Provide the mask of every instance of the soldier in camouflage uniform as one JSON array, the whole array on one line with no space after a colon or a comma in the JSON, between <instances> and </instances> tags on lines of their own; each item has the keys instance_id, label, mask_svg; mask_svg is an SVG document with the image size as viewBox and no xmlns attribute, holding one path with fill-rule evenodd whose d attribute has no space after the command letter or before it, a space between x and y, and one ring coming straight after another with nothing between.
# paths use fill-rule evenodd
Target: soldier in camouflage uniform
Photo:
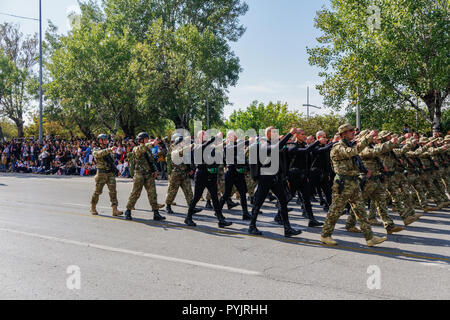
<instances>
[{"instance_id":1,"label":"soldier in camouflage uniform","mask_svg":"<svg viewBox=\"0 0 450 320\"><path fill-rule=\"evenodd\" d=\"M338 143L334 145L330 153L331 159L336 176L333 186L333 197L331 206L325 223L322 230L321 242L330 245L337 245L337 243L331 236L334 230L335 226L347 203L349 203L356 216L356 218L360 226L368 246L373 246L381 243L385 241L386 237L381 238L374 236L369 223L367 220L367 216L362 198L359 180L359 170L356 163L355 156L367 146L372 140L374 133L371 133L362 138L356 146L351 142L354 138L354 128L349 124L339 127L339 133L342 138Z\"/></svg>"},{"instance_id":2,"label":"soldier in camouflage uniform","mask_svg":"<svg viewBox=\"0 0 450 320\"><path fill-rule=\"evenodd\" d=\"M143 187L145 187L151 207L154 213L154 221L160 221L165 220L165 218L159 214L159 206L157 202L157 196L155 182L155 178L157 177L157 173L153 159L153 158L149 151L158 141L156 141L149 143L149 135L144 132L139 134L137 138L139 145L133 149L133 154L135 162L133 184L133 188L129 198L125 215L126 220L132 220L131 211L134 207L141 194Z\"/></svg>"},{"instance_id":3,"label":"soldier in camouflage uniform","mask_svg":"<svg viewBox=\"0 0 450 320\"><path fill-rule=\"evenodd\" d=\"M172 160L176 158L181 158L192 149L193 145L185 146L184 143L184 139L181 135L175 137L173 145L174 146L173 150L169 153L168 162L170 170L170 174L169 183L166 200L166 211L170 214L174 214L171 206L178 192L178 189L181 187L185 197L187 204L189 205L193 198L193 195L189 173L191 169L190 165L185 163L177 164ZM194 213L197 213L203 210L195 208Z\"/></svg>"},{"instance_id":4,"label":"soldier in camouflage uniform","mask_svg":"<svg viewBox=\"0 0 450 320\"><path fill-rule=\"evenodd\" d=\"M405 183L404 170L398 159L401 155L405 154L407 150L403 150L399 148L401 142L405 140L403 136L395 144L391 143L384 149L382 154L380 154L380 158L386 167L385 177L386 176L387 189L392 198L393 204L406 226L418 220L422 216L415 213L414 207L410 199L409 191L406 187L410 185L406 182ZM387 131L382 131L379 135L382 143L389 141L392 137L391 133Z\"/></svg>"},{"instance_id":5,"label":"soldier in camouflage uniform","mask_svg":"<svg viewBox=\"0 0 450 320\"><path fill-rule=\"evenodd\" d=\"M409 151L406 155L409 157L415 157L419 158L422 165L422 170L421 179L422 183L425 187L428 192L429 198L431 197L439 209L441 209L447 206L446 199L442 199L442 197L435 187L433 183L433 178L434 164L432 158L431 159L433 143L428 138L424 137L419 140L421 147L414 151Z\"/></svg>"},{"instance_id":6,"label":"soldier in camouflage uniform","mask_svg":"<svg viewBox=\"0 0 450 320\"><path fill-rule=\"evenodd\" d=\"M117 209L118 205L116 185L116 177L117 173L113 160L113 154L117 149L116 147L110 148L105 148L108 144L108 138L106 134L102 134L97 137L100 147L93 150L93 154L97 169L97 173L95 177L95 190L91 200L91 207L90 211L92 215L98 215L96 208L99 198L102 193L105 184L108 186L113 216L119 216L124 213Z\"/></svg>"},{"instance_id":7,"label":"soldier in camouflage uniform","mask_svg":"<svg viewBox=\"0 0 450 320\"><path fill-rule=\"evenodd\" d=\"M410 138L407 144L411 144L410 150L404 156L405 161L408 174L407 173L407 178L409 183L414 190L415 194L415 203L425 212L431 212L435 209L428 204L427 191L421 179L422 168L422 164L417 157L411 157L407 155L412 151L416 151L419 147L418 142L415 138Z\"/></svg>"},{"instance_id":8,"label":"soldier in camouflage uniform","mask_svg":"<svg viewBox=\"0 0 450 320\"><path fill-rule=\"evenodd\" d=\"M383 174L385 168L379 156L383 152L383 148L388 148L390 143L394 143L397 141L393 139L393 141L382 144L371 144L361 151L359 155L363 161L364 166L372 173L369 178L361 177L366 182L361 184L363 200L365 204L369 199L371 202L371 207L376 208L383 222L388 234L399 232L404 229L401 227L395 226L391 217L389 216L387 208L387 192ZM346 228L348 231L360 233L361 231L356 228L356 219L352 210L347 221ZM374 143L378 142L377 137L373 137ZM364 134L359 136L363 138Z\"/></svg>"},{"instance_id":9,"label":"soldier in camouflage uniform","mask_svg":"<svg viewBox=\"0 0 450 320\"><path fill-rule=\"evenodd\" d=\"M436 138L432 140L433 145L430 150L431 157L435 164L435 169L433 172L433 184L437 193L439 194L439 198L441 199L442 203L440 207L441 209L447 207L450 203L448 198L445 192L446 189L443 180L445 176L445 167L447 164L446 159L442 158L442 154L447 151L445 146L440 146L440 138Z\"/></svg>"}]
</instances>

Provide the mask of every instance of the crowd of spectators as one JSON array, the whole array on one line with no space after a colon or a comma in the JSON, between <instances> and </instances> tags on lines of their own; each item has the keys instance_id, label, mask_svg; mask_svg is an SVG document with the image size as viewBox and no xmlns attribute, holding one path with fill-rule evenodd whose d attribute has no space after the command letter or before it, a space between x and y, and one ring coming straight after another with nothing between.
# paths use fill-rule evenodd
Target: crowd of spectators
<instances>
[{"instance_id":1,"label":"crowd of spectators","mask_svg":"<svg viewBox=\"0 0 450 320\"><path fill-rule=\"evenodd\" d=\"M93 150L97 145L96 140L80 139L67 140L56 138L44 139L42 145L37 141L30 139L13 139L9 141L0 142L0 172L6 172L29 173L47 175L66 175L89 176L95 175L97 171L93 154ZM110 146L117 146L114 158L120 177L130 178L130 172L129 163L127 155L136 146L133 139L125 139L114 142L110 142ZM161 179L167 179L167 167L166 163L167 147L162 141L159 145L154 147L151 151L155 161Z\"/></svg>"}]
</instances>

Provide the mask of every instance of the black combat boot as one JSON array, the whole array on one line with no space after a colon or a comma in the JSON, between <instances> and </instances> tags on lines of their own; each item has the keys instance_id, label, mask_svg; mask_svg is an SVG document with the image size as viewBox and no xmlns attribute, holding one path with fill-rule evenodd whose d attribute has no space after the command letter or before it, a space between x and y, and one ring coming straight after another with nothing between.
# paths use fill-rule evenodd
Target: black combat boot
<instances>
[{"instance_id":1,"label":"black combat boot","mask_svg":"<svg viewBox=\"0 0 450 320\"><path fill-rule=\"evenodd\" d=\"M239 205L239 204L232 202L231 198L230 200L229 198L226 202L227 204L228 210L232 210L235 207Z\"/></svg>"},{"instance_id":2,"label":"black combat boot","mask_svg":"<svg viewBox=\"0 0 450 320\"><path fill-rule=\"evenodd\" d=\"M208 209L213 209L213 207L211 203L211 200L207 200L205 208Z\"/></svg>"},{"instance_id":3,"label":"black combat boot","mask_svg":"<svg viewBox=\"0 0 450 320\"><path fill-rule=\"evenodd\" d=\"M312 228L316 227L320 227L324 224L316 220L312 212L308 212L310 213L307 213L307 217L310 221L309 222L308 227L312 227Z\"/></svg>"},{"instance_id":4,"label":"black combat boot","mask_svg":"<svg viewBox=\"0 0 450 320\"><path fill-rule=\"evenodd\" d=\"M131 210L126 210L125 215L125 220L132 221L132 217Z\"/></svg>"},{"instance_id":5,"label":"black combat boot","mask_svg":"<svg viewBox=\"0 0 450 320\"><path fill-rule=\"evenodd\" d=\"M254 203L255 197L254 196L250 196L249 199L249 203L252 205L256 204Z\"/></svg>"},{"instance_id":6,"label":"black combat boot","mask_svg":"<svg viewBox=\"0 0 450 320\"><path fill-rule=\"evenodd\" d=\"M290 237L298 235L302 233L302 231L300 230L293 229L290 225L289 226L285 226L284 232L285 236L286 237Z\"/></svg>"},{"instance_id":7,"label":"black combat boot","mask_svg":"<svg viewBox=\"0 0 450 320\"><path fill-rule=\"evenodd\" d=\"M154 216L153 220L156 221L162 221L166 219L166 218L160 215L158 210L154 210L153 213L154 211Z\"/></svg>"},{"instance_id":8,"label":"black combat boot","mask_svg":"<svg viewBox=\"0 0 450 320\"><path fill-rule=\"evenodd\" d=\"M254 225L250 225L248 233L251 235L260 236L262 235L262 232L258 230L256 226Z\"/></svg>"},{"instance_id":9,"label":"black combat boot","mask_svg":"<svg viewBox=\"0 0 450 320\"><path fill-rule=\"evenodd\" d=\"M277 198L271 193L269 193L268 196L269 201L271 202L275 200L277 200Z\"/></svg>"},{"instance_id":10,"label":"black combat boot","mask_svg":"<svg viewBox=\"0 0 450 320\"><path fill-rule=\"evenodd\" d=\"M185 224L191 227L195 227L197 226L192 219L192 217L194 210L189 209L187 216L187 217L184 222L185 222Z\"/></svg>"},{"instance_id":11,"label":"black combat boot","mask_svg":"<svg viewBox=\"0 0 450 320\"><path fill-rule=\"evenodd\" d=\"M196 214L202 211L202 209L194 208L194 214Z\"/></svg>"},{"instance_id":12,"label":"black combat boot","mask_svg":"<svg viewBox=\"0 0 450 320\"><path fill-rule=\"evenodd\" d=\"M243 209L243 215L242 220L244 221L248 221L252 220L252 216L249 214L248 209Z\"/></svg>"},{"instance_id":13,"label":"black combat boot","mask_svg":"<svg viewBox=\"0 0 450 320\"><path fill-rule=\"evenodd\" d=\"M171 205L166 205L166 212L169 214L174 214L174 212L171 207Z\"/></svg>"},{"instance_id":14,"label":"black combat boot","mask_svg":"<svg viewBox=\"0 0 450 320\"><path fill-rule=\"evenodd\" d=\"M274 220L277 224L282 225L283 225L283 221L279 211L278 210L276 217L275 215Z\"/></svg>"}]
</instances>

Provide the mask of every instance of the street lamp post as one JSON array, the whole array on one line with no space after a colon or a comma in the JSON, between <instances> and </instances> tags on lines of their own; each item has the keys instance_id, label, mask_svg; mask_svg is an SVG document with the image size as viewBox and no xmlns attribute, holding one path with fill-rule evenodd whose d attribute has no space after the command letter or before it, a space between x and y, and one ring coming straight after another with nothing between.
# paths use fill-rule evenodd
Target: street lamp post
<instances>
[{"instance_id":1,"label":"street lamp post","mask_svg":"<svg viewBox=\"0 0 450 320\"><path fill-rule=\"evenodd\" d=\"M41 0L39 0L39 21L40 37L39 50L40 54L39 59L39 70L40 68L39 75L39 79L40 77L39 84L39 143L43 144L42 143L43 137L42 112L43 114L42 101L42 19L41 4Z\"/></svg>"},{"instance_id":2,"label":"street lamp post","mask_svg":"<svg viewBox=\"0 0 450 320\"><path fill-rule=\"evenodd\" d=\"M322 109L321 108L314 105L311 105L309 99L309 87L307 87L307 104L303 104L304 107L307 107L307 117L309 120L310 116L309 109L311 107L318 109Z\"/></svg>"}]
</instances>

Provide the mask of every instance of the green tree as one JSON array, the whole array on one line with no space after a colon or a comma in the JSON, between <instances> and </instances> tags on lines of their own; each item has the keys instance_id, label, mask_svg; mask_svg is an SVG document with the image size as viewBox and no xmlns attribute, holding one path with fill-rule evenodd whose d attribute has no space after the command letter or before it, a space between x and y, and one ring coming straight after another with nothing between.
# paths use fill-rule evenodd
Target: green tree
<instances>
[{"instance_id":1,"label":"green tree","mask_svg":"<svg viewBox=\"0 0 450 320\"><path fill-rule=\"evenodd\" d=\"M137 50L136 60L133 66L133 75L135 79L139 79L141 98L141 113L150 108L153 115L173 121L177 128L189 128L191 120L202 120L206 123L206 103L208 102L210 109L210 117L211 123L220 123L224 105L228 102L226 91L229 86L236 84L240 70L239 61L229 49L228 44L208 31L200 33L195 26L190 25L182 26L175 30L168 29L163 25L162 20L158 20L150 28L147 35L147 40L137 45Z\"/></svg>"},{"instance_id":2,"label":"green tree","mask_svg":"<svg viewBox=\"0 0 450 320\"><path fill-rule=\"evenodd\" d=\"M1 75L0 79L1 83L0 88L0 114L9 118L16 124L18 137L23 137L24 119L26 112L30 109L32 101L32 97L30 93L30 85L33 80L33 67L37 61L37 35L29 36L25 37L19 30L18 26L8 23L2 23L0 27L0 71Z\"/></svg>"},{"instance_id":3,"label":"green tree","mask_svg":"<svg viewBox=\"0 0 450 320\"><path fill-rule=\"evenodd\" d=\"M266 105L255 100L246 110L241 110L235 111L225 123L226 128L231 129L241 129L245 131L253 128L258 134L261 129L265 129L270 126L273 126L281 132L287 132L291 123L295 122L300 116L298 112L293 112L288 110L288 106L285 102L284 105L280 102L275 103L271 102Z\"/></svg>"},{"instance_id":4,"label":"green tree","mask_svg":"<svg viewBox=\"0 0 450 320\"><path fill-rule=\"evenodd\" d=\"M324 8L317 13L315 24L324 34L318 38L319 46L308 49L310 63L323 69L320 74L325 82L317 87L325 98L325 104L339 110L345 101L351 102L350 107L353 107L358 100L363 108L402 108L405 102L421 114L434 129L440 129L442 111L445 107L450 88L449 20L448 0L331 0L331 9ZM376 13L379 9L380 16L378 26ZM426 105L427 112L420 107L422 103Z\"/></svg>"}]
</instances>

